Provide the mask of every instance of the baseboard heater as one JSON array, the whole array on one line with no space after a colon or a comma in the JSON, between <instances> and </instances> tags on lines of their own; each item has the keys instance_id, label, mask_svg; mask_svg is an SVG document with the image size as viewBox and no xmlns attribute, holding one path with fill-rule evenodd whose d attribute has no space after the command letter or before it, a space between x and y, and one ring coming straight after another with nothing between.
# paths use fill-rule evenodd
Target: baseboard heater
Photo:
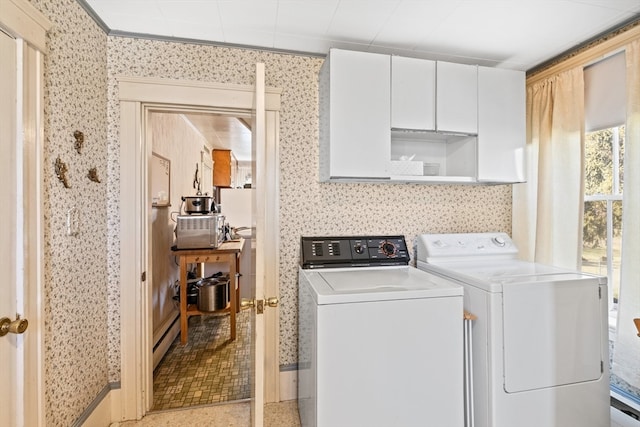
<instances>
[{"instance_id":1,"label":"baseboard heater","mask_svg":"<svg viewBox=\"0 0 640 427\"><path fill-rule=\"evenodd\" d=\"M179 321L180 317L179 312L173 316L169 317L162 325L154 336L153 359L153 369L155 369L166 353L173 342L180 332L180 323ZM156 339L159 334L161 336Z\"/></svg>"}]
</instances>

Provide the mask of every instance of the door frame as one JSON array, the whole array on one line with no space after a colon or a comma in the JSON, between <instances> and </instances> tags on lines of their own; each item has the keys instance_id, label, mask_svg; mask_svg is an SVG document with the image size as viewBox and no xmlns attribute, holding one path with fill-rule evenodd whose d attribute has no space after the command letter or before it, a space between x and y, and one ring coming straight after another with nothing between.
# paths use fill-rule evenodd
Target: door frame
<instances>
[{"instance_id":1,"label":"door frame","mask_svg":"<svg viewBox=\"0 0 640 427\"><path fill-rule=\"evenodd\" d=\"M152 407L152 368L150 298L151 288L142 280L143 273L149 271L147 226L149 209L147 201L147 163L151 150L150 143L145 142L144 115L148 105L158 106L163 105L169 108L184 107L248 111L253 107L254 86L152 78L117 76L120 112L120 208L119 252L120 270L120 344L121 368L120 420L141 419ZM265 274L265 293L269 296L278 296L279 258L278 179L270 180L265 187L271 230L266 236L267 252L276 255L269 259ZM279 395L278 310L265 310L265 402L276 401ZM266 123L267 145L272 156L267 156L267 170L279 171L278 156L280 99L282 90L277 88L266 88Z\"/></svg>"},{"instance_id":2,"label":"door frame","mask_svg":"<svg viewBox=\"0 0 640 427\"><path fill-rule=\"evenodd\" d=\"M22 225L19 231L22 248L29 248L21 255L23 272L17 286L21 288L21 293L17 295L16 308L29 322L29 330L16 341L22 343L17 350L21 369L13 371L19 378L17 390L12 390L12 396L2 396L16 403L17 415L25 426L45 426L45 422L44 315L44 262L43 200L44 94L44 58L47 53L46 42L47 33L52 26L51 22L27 0L2 0L0 4L0 30L15 38L17 51L18 95L15 113L16 125L16 162L21 172L21 187L16 191L22 191L22 203L31 207L27 213L20 209Z\"/></svg>"}]
</instances>

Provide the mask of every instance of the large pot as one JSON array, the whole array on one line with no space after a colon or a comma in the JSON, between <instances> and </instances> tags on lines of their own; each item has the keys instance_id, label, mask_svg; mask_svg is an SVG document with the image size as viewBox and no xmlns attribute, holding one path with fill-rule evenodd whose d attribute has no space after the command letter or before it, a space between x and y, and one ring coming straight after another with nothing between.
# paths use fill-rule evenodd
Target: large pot
<instances>
[{"instance_id":1,"label":"large pot","mask_svg":"<svg viewBox=\"0 0 640 427\"><path fill-rule=\"evenodd\" d=\"M198 300L198 310L204 312L211 312L221 310L227 307L228 300L228 287L229 281L212 278L202 279L199 283Z\"/></svg>"},{"instance_id":2,"label":"large pot","mask_svg":"<svg viewBox=\"0 0 640 427\"><path fill-rule=\"evenodd\" d=\"M207 214L213 211L213 197L205 196L183 196L182 199L185 203L184 204L184 211L188 214Z\"/></svg>"},{"instance_id":3,"label":"large pot","mask_svg":"<svg viewBox=\"0 0 640 427\"><path fill-rule=\"evenodd\" d=\"M197 283L189 283L187 287L187 304L192 305L196 305L198 302L198 287ZM178 292L177 294L173 296L173 299L178 302L180 302L180 293Z\"/></svg>"}]
</instances>

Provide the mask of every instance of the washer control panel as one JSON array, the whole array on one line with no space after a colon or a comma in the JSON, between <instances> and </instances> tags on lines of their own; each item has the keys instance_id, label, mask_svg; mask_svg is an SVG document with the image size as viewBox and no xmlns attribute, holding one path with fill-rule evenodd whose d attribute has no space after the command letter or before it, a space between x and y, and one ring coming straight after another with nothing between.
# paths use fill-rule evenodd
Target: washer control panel
<instances>
[{"instance_id":1,"label":"washer control panel","mask_svg":"<svg viewBox=\"0 0 640 427\"><path fill-rule=\"evenodd\" d=\"M301 237L301 268L327 268L373 266L398 265L408 265L410 258L404 236L348 236L344 237Z\"/></svg>"}]
</instances>

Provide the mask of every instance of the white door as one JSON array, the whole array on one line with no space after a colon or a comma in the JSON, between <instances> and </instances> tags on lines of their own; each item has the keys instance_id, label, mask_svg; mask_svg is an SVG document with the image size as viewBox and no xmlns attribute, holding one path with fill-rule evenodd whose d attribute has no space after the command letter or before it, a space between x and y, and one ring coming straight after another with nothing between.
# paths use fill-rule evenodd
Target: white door
<instances>
[{"instance_id":1,"label":"white door","mask_svg":"<svg viewBox=\"0 0 640 427\"><path fill-rule=\"evenodd\" d=\"M252 262L255 262L255 279L252 283L251 298L255 301L264 299L264 285L266 274L266 237L266 203L265 196L266 192L261 190L265 184L266 174L266 120L265 97L265 65L259 62L256 66L256 72L254 106L252 112L252 217L254 222L253 226L255 231L255 254L252 258ZM251 313L251 427L262 427L264 420L264 368L265 332L264 317L260 312L260 304Z\"/></svg>"},{"instance_id":2,"label":"white door","mask_svg":"<svg viewBox=\"0 0 640 427\"><path fill-rule=\"evenodd\" d=\"M3 221L0 233L2 252L0 259L0 270L3 274L0 283L0 385L0 426L35 426L43 424L42 405L42 379L38 365L42 359L39 331L37 295L39 262L38 218L41 213L37 193L39 178L36 163L36 151L39 139L35 126L35 113L41 106L35 89L39 83L36 64L41 61L41 55L20 39L15 39L0 30L0 139L0 217ZM24 211L23 206L33 206L29 212ZM32 325L28 325L27 318L34 321Z\"/></svg>"},{"instance_id":3,"label":"white door","mask_svg":"<svg viewBox=\"0 0 640 427\"><path fill-rule=\"evenodd\" d=\"M0 241L2 245L2 256L0 256L0 268L3 273L0 282L0 318L6 317L13 321L18 310L17 303L18 293L16 265L16 256L20 251L17 235L17 217L16 144L16 96L17 90L16 69L16 43L14 39L0 31L0 98L0 183L0 201L0 218L3 218L3 224L0 228ZM3 366L0 370L0 381L2 393L0 400L0 426L15 426L21 424L17 395L21 395L23 370L18 371L19 361L22 350L22 337L12 334L6 334L0 338L0 356Z\"/></svg>"}]
</instances>

